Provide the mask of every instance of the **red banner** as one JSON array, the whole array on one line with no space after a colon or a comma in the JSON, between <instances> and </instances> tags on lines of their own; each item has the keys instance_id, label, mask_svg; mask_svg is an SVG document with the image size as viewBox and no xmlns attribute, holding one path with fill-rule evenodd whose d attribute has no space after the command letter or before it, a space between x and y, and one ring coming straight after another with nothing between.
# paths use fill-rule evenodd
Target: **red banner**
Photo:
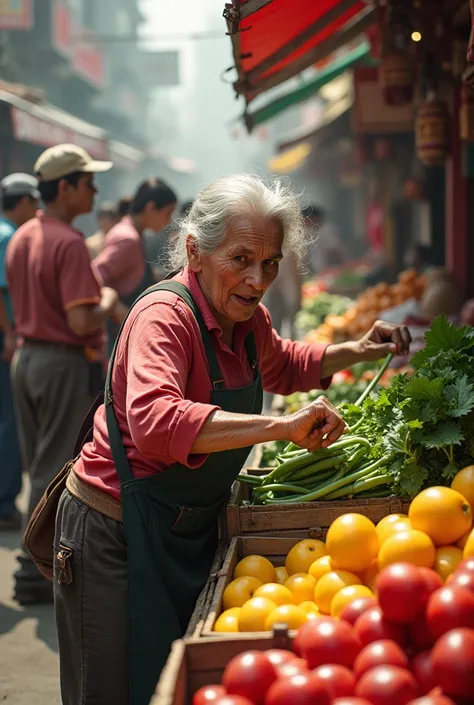
<instances>
[{"instance_id":1,"label":"red banner","mask_svg":"<svg viewBox=\"0 0 474 705\"><path fill-rule=\"evenodd\" d=\"M33 9L32 0L0 0L0 29L5 30L30 30L33 26Z\"/></svg>"}]
</instances>

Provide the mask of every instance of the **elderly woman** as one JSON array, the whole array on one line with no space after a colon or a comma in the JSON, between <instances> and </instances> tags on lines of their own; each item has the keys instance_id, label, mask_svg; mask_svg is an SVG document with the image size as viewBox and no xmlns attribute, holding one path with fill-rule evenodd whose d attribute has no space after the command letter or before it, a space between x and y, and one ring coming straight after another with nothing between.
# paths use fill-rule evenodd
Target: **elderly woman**
<instances>
[{"instance_id":1,"label":"elderly woman","mask_svg":"<svg viewBox=\"0 0 474 705\"><path fill-rule=\"evenodd\" d=\"M297 199L278 182L268 186L253 176L228 176L207 187L197 197L175 241L171 264L180 273L145 292L132 308L122 328L110 365L105 400L95 415L92 441L85 445L70 475L58 509L55 545L55 604L59 639L62 697L65 704L144 705L149 701L173 640L183 635L199 592L205 584L216 548L218 516L253 444L276 439L293 442L312 451L335 442L344 431L344 421L323 396L300 412L281 418L261 416L262 389L281 394L327 387L332 374L358 361L376 359L392 350L403 354L410 344L408 331L379 323L361 341L328 346L281 340L260 300L277 276L279 263L285 254L302 254L304 230Z\"/></svg>"}]
</instances>

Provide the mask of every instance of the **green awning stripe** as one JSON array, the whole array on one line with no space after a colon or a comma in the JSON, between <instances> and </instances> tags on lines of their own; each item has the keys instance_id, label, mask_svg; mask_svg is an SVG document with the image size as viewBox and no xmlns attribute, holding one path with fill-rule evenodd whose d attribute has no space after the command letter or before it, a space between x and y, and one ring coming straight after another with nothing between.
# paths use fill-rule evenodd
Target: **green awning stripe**
<instances>
[{"instance_id":1,"label":"green awning stripe","mask_svg":"<svg viewBox=\"0 0 474 705\"><path fill-rule=\"evenodd\" d=\"M317 77L291 92L279 98L258 110L252 113L246 113L245 120L248 128L250 129L267 121L290 107L306 100L312 96L328 83L337 78L358 62L368 59L370 56L370 42L364 41L358 47L341 57L336 59L328 66L318 73Z\"/></svg>"}]
</instances>

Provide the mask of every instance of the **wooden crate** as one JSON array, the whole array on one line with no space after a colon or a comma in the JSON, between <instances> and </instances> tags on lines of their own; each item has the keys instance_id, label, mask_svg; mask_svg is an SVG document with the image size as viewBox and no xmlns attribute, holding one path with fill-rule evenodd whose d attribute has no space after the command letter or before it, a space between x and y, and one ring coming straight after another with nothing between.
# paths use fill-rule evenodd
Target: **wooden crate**
<instances>
[{"instance_id":1,"label":"wooden crate","mask_svg":"<svg viewBox=\"0 0 474 705\"><path fill-rule=\"evenodd\" d=\"M219 544L217 551L212 564L209 577L197 601L190 621L185 634L185 638L192 638L200 635L204 625L204 622L209 610L209 605L212 601L217 583L221 575L221 570L228 552L228 541L222 540Z\"/></svg>"},{"instance_id":2,"label":"wooden crate","mask_svg":"<svg viewBox=\"0 0 474 705\"><path fill-rule=\"evenodd\" d=\"M169 658L158 683L154 696L151 701L150 705L190 705L192 696L199 688L205 685L220 684L223 672L228 662L234 657L247 650L264 650L270 648L291 648L291 639L286 629L276 627L273 635L249 635L238 641L224 638L200 640L192 639L174 642Z\"/></svg>"},{"instance_id":3,"label":"wooden crate","mask_svg":"<svg viewBox=\"0 0 474 705\"><path fill-rule=\"evenodd\" d=\"M249 506L241 504L250 498L250 486L237 481L234 485L227 511L227 535L229 539L238 536L270 536L274 537L285 536L323 539L329 527L334 520L345 513L361 513L376 523L386 516L393 513L408 513L410 500L397 497L374 499L342 499L290 504ZM265 474L269 471L259 468L246 468L247 473L257 475Z\"/></svg>"},{"instance_id":4,"label":"wooden crate","mask_svg":"<svg viewBox=\"0 0 474 705\"><path fill-rule=\"evenodd\" d=\"M237 563L246 556L255 554L265 556L276 566L284 565L287 554L300 539L299 537L292 537L280 538L257 536L248 536L233 538L213 590L209 590L206 604L203 609L203 618L202 628L200 633L195 632L195 636L199 636L203 638L223 638L230 640L240 641L249 637L248 633L223 634L219 636L213 629L216 620L223 610L222 602L225 589L232 580ZM262 638L269 635L265 632L256 634Z\"/></svg>"}]
</instances>

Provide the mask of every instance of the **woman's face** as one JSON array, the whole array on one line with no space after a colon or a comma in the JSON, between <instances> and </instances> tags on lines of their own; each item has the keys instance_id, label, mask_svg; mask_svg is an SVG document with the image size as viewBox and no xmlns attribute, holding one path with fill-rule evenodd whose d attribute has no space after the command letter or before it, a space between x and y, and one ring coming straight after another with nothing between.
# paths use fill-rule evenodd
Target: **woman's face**
<instances>
[{"instance_id":1,"label":"woman's face","mask_svg":"<svg viewBox=\"0 0 474 705\"><path fill-rule=\"evenodd\" d=\"M218 322L224 327L231 323L241 322L251 318L267 289L277 276L279 263L282 257L283 232L279 221L266 219L260 215L250 215L234 218L228 225L226 237L217 249L209 255L203 255L197 251L192 236L187 240L189 267L198 274L202 288L216 315Z\"/></svg>"}]
</instances>

